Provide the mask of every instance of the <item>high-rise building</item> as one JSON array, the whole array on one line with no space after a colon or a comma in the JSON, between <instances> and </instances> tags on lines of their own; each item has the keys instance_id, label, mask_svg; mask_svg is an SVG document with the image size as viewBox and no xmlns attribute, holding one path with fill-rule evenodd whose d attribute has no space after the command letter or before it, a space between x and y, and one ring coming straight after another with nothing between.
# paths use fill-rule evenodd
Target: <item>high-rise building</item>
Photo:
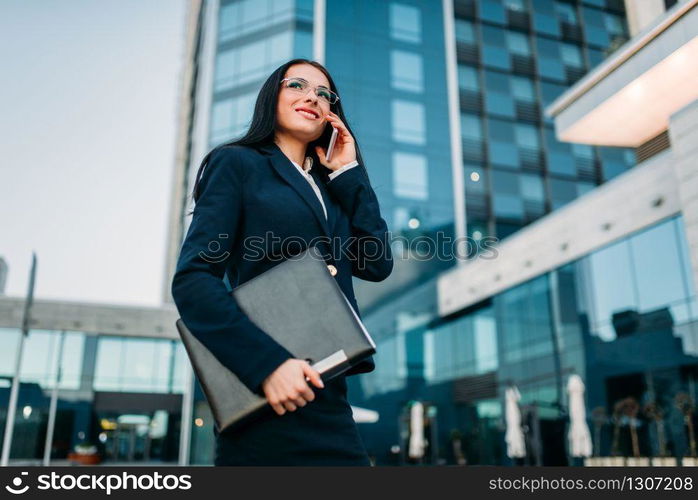
<instances>
[{"instance_id":1,"label":"high-rise building","mask_svg":"<svg viewBox=\"0 0 698 500\"><path fill-rule=\"evenodd\" d=\"M568 114L545 113L574 94L580 103L589 99L577 90L595 81L602 69L632 48L622 0L454 0L347 1L333 0L212 0L191 2L196 14L181 116L183 120L165 296L167 300L177 251L187 227L193 177L202 157L214 146L242 134L248 125L257 91L271 71L293 56L320 60L333 75L384 215L396 240L395 272L382 284L355 282L362 317L378 343L376 371L349 379L351 402L381 413L378 422L359 425L368 448L378 463L459 461L452 444L459 435L464 458L471 464L507 463L502 430L504 388L511 382L519 387L530 430L527 463L565 464L565 380L575 372L587 383L589 408L612 415L615 403L625 397L646 398L646 391L668 388L675 395L695 382L695 354L691 336L695 297L695 284L685 278L692 252L686 244L685 213L677 206L670 190L659 196L665 170L649 166L665 134L632 141L577 140L563 132L581 120ZM448 237L495 238L494 254L471 259L416 258L413 243L440 234ZM423 402L429 446L422 458L408 458L410 404ZM632 32L657 21L631 9ZM609 425L602 423L600 450L611 453L607 436ZM197 402L194 417L210 422L205 403ZM659 268L654 259L660 245L665 245L666 258ZM630 110L615 132L636 121ZM617 361L637 351L637 361ZM654 364L646 360L655 353L661 360ZM650 367L650 376L637 363Z\"/></svg>"}]
</instances>

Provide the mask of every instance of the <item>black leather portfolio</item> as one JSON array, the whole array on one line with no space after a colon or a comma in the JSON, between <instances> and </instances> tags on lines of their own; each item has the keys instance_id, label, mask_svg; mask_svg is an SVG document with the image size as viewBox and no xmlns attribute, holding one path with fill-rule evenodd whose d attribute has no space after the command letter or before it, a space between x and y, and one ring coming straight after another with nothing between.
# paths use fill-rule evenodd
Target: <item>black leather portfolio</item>
<instances>
[{"instance_id":1,"label":"black leather portfolio","mask_svg":"<svg viewBox=\"0 0 698 500\"><path fill-rule=\"evenodd\" d=\"M299 359L307 359L326 381L344 372L365 358L375 353L375 344L333 277L319 251L313 246L300 254L289 259L235 288L232 293L239 306L255 324ZM193 368L210 406L219 432L254 417L267 404L266 399L252 392L229 370L187 329L182 320L178 319L176 323Z\"/></svg>"}]
</instances>

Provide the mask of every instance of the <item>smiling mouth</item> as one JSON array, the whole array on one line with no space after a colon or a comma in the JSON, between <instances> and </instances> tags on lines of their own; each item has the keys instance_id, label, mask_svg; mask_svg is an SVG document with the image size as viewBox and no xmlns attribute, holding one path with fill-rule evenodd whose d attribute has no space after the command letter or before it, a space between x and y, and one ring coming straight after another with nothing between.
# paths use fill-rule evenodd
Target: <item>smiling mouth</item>
<instances>
[{"instance_id":1,"label":"smiling mouth","mask_svg":"<svg viewBox=\"0 0 698 500\"><path fill-rule=\"evenodd\" d=\"M300 109L296 109L295 111L303 116L308 119L315 120L316 120L320 117L310 112Z\"/></svg>"}]
</instances>

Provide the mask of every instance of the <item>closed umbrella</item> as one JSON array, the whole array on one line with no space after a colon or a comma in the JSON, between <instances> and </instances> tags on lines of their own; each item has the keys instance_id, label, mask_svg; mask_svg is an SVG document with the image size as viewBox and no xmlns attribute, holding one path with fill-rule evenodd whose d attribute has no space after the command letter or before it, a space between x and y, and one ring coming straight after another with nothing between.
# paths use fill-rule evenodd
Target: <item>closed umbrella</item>
<instances>
[{"instance_id":1,"label":"closed umbrella","mask_svg":"<svg viewBox=\"0 0 698 500\"><path fill-rule=\"evenodd\" d=\"M417 459L423 457L425 448L424 429L424 408L421 402L417 401L410 407L410 433L408 453L409 457Z\"/></svg>"},{"instance_id":2,"label":"closed umbrella","mask_svg":"<svg viewBox=\"0 0 698 500\"><path fill-rule=\"evenodd\" d=\"M584 397L585 386L580 376L576 374L569 376L567 387L569 402L570 427L568 433L569 448L571 457L589 457L592 453L592 442L589 428L586 419L586 413Z\"/></svg>"},{"instance_id":3,"label":"closed umbrella","mask_svg":"<svg viewBox=\"0 0 698 500\"><path fill-rule=\"evenodd\" d=\"M521 426L521 414L518 401L522 398L516 386L512 385L505 390L505 411L506 429L505 440L507 444L507 455L511 458L521 458L526 456L525 444L523 432Z\"/></svg>"}]
</instances>

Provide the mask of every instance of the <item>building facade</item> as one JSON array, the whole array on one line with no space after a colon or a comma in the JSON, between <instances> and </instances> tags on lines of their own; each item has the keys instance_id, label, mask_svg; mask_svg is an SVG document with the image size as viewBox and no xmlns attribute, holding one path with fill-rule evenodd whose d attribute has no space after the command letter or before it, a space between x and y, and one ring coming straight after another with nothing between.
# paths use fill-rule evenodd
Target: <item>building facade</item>
<instances>
[{"instance_id":1,"label":"building facade","mask_svg":"<svg viewBox=\"0 0 698 500\"><path fill-rule=\"evenodd\" d=\"M547 0L365 1L222 0L199 2L198 48L190 54L197 73L191 81L191 113L186 116L188 153L178 165L177 226L171 231L170 248L178 248L187 228L192 181L200 160L212 147L241 135L248 127L256 94L269 73L291 57L308 57L324 63L337 83L347 117L355 132L384 215L394 236L396 258L394 274L381 284L354 281L362 316L379 343L376 372L349 379L351 403L380 412L379 422L359 425L376 463L458 462L452 438L459 435L467 462L484 464L507 463L503 450L502 387L528 374L521 388L527 418L536 418L543 436L564 434L564 384L569 373L586 374L587 346L593 344L588 324L569 319L587 308L594 297L579 291L600 288L587 274L606 258L598 246L557 267L540 270L536 265L528 266L533 282L510 282L506 267L495 273L499 288L485 296L485 286L473 303L444 305L452 293L444 291L445 281L465 282L458 273L472 262L415 250L415 243L428 238L469 236L477 254L488 237L501 244L514 243L528 230L632 170L636 163L635 146L560 140L546 108L630 38L622 0ZM406 454L410 404L418 400L427 403L426 426L431 444L423 458L411 460ZM540 449L530 462L568 463L563 450ZM204 399L194 402L194 416L207 426L212 422ZM590 405L601 406L606 392L589 388ZM676 212L672 223L661 231L680 232L682 218ZM553 297L564 302L565 329L558 324L561 305L551 306ZM688 301L693 292L686 288L676 300ZM626 246L632 245L638 235L627 235ZM686 251L678 240L675 254ZM175 267L172 259L168 264L168 277ZM635 310L645 315L644 301ZM542 364L531 371L531 359Z\"/></svg>"}]
</instances>

